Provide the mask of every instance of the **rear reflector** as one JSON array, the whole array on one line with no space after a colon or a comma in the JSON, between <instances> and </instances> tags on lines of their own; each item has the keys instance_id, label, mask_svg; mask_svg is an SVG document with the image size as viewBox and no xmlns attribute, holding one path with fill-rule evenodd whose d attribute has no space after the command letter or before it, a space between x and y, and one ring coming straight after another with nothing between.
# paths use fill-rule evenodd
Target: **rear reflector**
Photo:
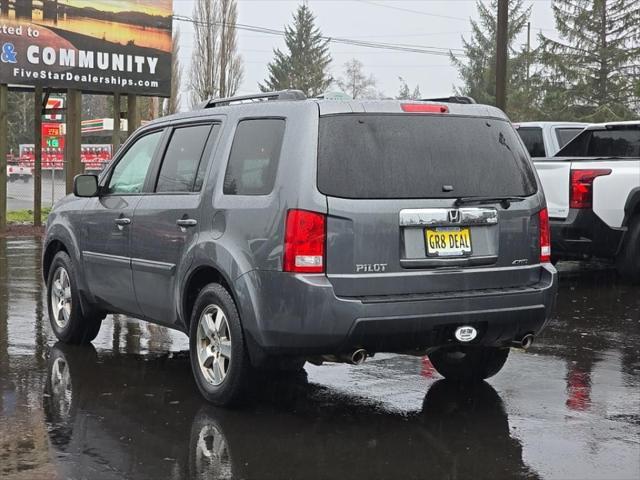
<instances>
[{"instance_id":1,"label":"rear reflector","mask_svg":"<svg viewBox=\"0 0 640 480\"><path fill-rule=\"evenodd\" d=\"M605 176L611 174L611 169L581 169L579 170L571 170L570 185L570 208L577 209L587 209L592 208L593 196L593 180L599 176Z\"/></svg>"},{"instance_id":2,"label":"rear reflector","mask_svg":"<svg viewBox=\"0 0 640 480\"><path fill-rule=\"evenodd\" d=\"M410 113L449 113L449 109L447 105L429 104L410 104L406 103L401 105L402 111Z\"/></svg>"},{"instance_id":3,"label":"rear reflector","mask_svg":"<svg viewBox=\"0 0 640 480\"><path fill-rule=\"evenodd\" d=\"M551 261L551 240L548 210L545 208L539 212L539 232L540 254L540 263L547 263Z\"/></svg>"},{"instance_id":4,"label":"rear reflector","mask_svg":"<svg viewBox=\"0 0 640 480\"><path fill-rule=\"evenodd\" d=\"M307 273L323 273L325 266L326 215L320 213L301 210L291 210L287 212L283 265L284 272Z\"/></svg>"}]
</instances>

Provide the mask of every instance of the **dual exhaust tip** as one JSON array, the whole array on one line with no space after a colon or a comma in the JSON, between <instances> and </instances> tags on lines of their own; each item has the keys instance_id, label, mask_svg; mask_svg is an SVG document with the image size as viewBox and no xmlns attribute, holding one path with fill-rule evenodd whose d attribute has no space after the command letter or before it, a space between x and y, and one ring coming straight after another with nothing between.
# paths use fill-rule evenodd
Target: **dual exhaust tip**
<instances>
[{"instance_id":1,"label":"dual exhaust tip","mask_svg":"<svg viewBox=\"0 0 640 480\"><path fill-rule=\"evenodd\" d=\"M349 354L342 355L338 357L332 356L326 356L322 357L322 360L326 361L348 363L354 365L360 365L364 363L368 357L368 352L364 349L358 349ZM515 340L511 343L513 347L525 350L529 349L532 345L534 340L534 334L526 334L519 340Z\"/></svg>"}]
</instances>

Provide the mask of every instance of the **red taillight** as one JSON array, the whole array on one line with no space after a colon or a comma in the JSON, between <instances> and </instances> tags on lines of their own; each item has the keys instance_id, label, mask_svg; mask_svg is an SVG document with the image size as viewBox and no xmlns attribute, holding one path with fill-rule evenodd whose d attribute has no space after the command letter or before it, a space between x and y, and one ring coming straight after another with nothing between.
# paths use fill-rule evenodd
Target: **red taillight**
<instances>
[{"instance_id":1,"label":"red taillight","mask_svg":"<svg viewBox=\"0 0 640 480\"><path fill-rule=\"evenodd\" d=\"M302 210L291 210L287 213L284 251L283 268L284 272L307 273L323 273L325 268L326 218L324 214Z\"/></svg>"},{"instance_id":2,"label":"red taillight","mask_svg":"<svg viewBox=\"0 0 640 480\"><path fill-rule=\"evenodd\" d=\"M429 104L414 104L406 103L401 105L402 111L410 113L448 113L449 109L447 105Z\"/></svg>"},{"instance_id":3,"label":"red taillight","mask_svg":"<svg viewBox=\"0 0 640 480\"><path fill-rule=\"evenodd\" d=\"M540 263L547 263L551 261L551 238L548 211L545 207L545 209L541 210L538 215L539 219L539 233L540 255Z\"/></svg>"},{"instance_id":4,"label":"red taillight","mask_svg":"<svg viewBox=\"0 0 640 480\"><path fill-rule=\"evenodd\" d=\"M571 170L570 185L570 208L577 209L586 209L592 207L593 193L593 184L595 177L604 176L611 174L611 169L586 169L584 170Z\"/></svg>"}]
</instances>

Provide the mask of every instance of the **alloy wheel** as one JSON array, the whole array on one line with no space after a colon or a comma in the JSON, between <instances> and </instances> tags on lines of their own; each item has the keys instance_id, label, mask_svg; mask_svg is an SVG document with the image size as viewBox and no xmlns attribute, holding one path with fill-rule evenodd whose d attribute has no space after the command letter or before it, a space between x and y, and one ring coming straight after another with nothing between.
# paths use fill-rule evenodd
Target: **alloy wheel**
<instances>
[{"instance_id":1,"label":"alloy wheel","mask_svg":"<svg viewBox=\"0 0 640 480\"><path fill-rule=\"evenodd\" d=\"M224 382L230 367L232 347L230 330L228 320L222 308L217 305L210 305L203 310L198 322L196 345L198 362L201 372L206 381L214 386L218 386Z\"/></svg>"},{"instance_id":2,"label":"alloy wheel","mask_svg":"<svg viewBox=\"0 0 640 480\"><path fill-rule=\"evenodd\" d=\"M51 287L50 299L51 307L55 323L60 329L64 329L67 325L71 317L72 301L72 297L71 286L69 276L65 268L59 267L55 272L53 279L53 283Z\"/></svg>"}]
</instances>

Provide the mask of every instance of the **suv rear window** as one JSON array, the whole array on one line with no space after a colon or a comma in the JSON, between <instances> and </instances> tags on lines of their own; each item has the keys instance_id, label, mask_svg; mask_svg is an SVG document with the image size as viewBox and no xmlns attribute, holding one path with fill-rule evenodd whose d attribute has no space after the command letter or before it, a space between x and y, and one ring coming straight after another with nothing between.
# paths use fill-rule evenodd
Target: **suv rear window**
<instances>
[{"instance_id":1,"label":"suv rear window","mask_svg":"<svg viewBox=\"0 0 640 480\"><path fill-rule=\"evenodd\" d=\"M546 153L544 144L542 128L536 127L522 127L517 130L531 157L545 157Z\"/></svg>"},{"instance_id":2,"label":"suv rear window","mask_svg":"<svg viewBox=\"0 0 640 480\"><path fill-rule=\"evenodd\" d=\"M347 198L379 199L396 198L455 198L463 196L528 196L536 193L536 180L526 153L513 128L508 122L495 119L446 115L416 115L348 114L320 118L318 165L318 189L326 195ZM453 190L448 192L446 186L452 186Z\"/></svg>"}]
</instances>

